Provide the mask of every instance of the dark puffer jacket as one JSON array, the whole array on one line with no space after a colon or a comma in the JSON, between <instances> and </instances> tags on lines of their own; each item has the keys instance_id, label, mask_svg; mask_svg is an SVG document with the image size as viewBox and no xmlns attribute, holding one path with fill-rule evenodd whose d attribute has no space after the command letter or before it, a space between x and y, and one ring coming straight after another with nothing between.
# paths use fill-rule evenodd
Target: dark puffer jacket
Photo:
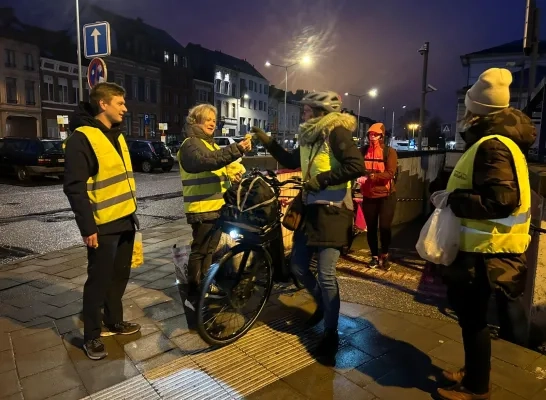
<instances>
[{"instance_id":1,"label":"dark puffer jacket","mask_svg":"<svg viewBox=\"0 0 546 400\"><path fill-rule=\"evenodd\" d=\"M456 189L449 197L448 203L457 217L469 219L499 219L508 217L519 204L520 194L512 154L504 144L496 139L490 139L480 145L474 161L473 188L469 190ZM445 270L448 282L470 280L475 276L475 265L484 263L487 268L490 282L511 297L516 297L523 293L527 271L525 255L501 254L482 254L461 252L453 265ZM525 154L536 139L536 128L527 116L517 109L508 108L500 112L480 118L472 124L462 135L468 149L482 137L490 135L501 135L513 140Z\"/></svg>"},{"instance_id":2,"label":"dark puffer jacket","mask_svg":"<svg viewBox=\"0 0 546 400\"><path fill-rule=\"evenodd\" d=\"M243 156L243 153L235 143L218 150L211 151L203 142L203 140L213 145L214 141L213 137L206 135L199 126L187 126L187 140L184 141L178 152L178 160L182 168L189 173L198 173L217 170L230 164ZM218 219L220 215L219 211L210 212L186 214L187 220L189 224L205 221L212 221Z\"/></svg>"}]
</instances>

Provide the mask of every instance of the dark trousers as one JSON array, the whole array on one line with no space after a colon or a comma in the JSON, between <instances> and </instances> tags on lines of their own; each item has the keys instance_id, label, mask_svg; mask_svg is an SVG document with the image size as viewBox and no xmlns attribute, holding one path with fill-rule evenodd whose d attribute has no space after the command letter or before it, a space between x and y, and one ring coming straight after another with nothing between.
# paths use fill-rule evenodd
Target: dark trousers
<instances>
[{"instance_id":1,"label":"dark trousers","mask_svg":"<svg viewBox=\"0 0 546 400\"><path fill-rule=\"evenodd\" d=\"M216 221L204 221L192 224L192 231L193 241L191 245L191 250L188 263L188 281L190 285L190 291L196 290L198 286L208 270L212 262L212 256L218 245L222 234L221 230L216 230Z\"/></svg>"},{"instance_id":2,"label":"dark trousers","mask_svg":"<svg viewBox=\"0 0 546 400\"><path fill-rule=\"evenodd\" d=\"M485 264L482 257L475 257L475 279L448 284L448 299L458 318L462 331L463 343L465 354L465 363L466 373L462 384L473 392L479 394L486 393L489 389L491 362L491 338L487 320L488 306L491 295L491 288ZM464 268L455 264L448 268Z\"/></svg>"},{"instance_id":3,"label":"dark trousers","mask_svg":"<svg viewBox=\"0 0 546 400\"><path fill-rule=\"evenodd\" d=\"M88 277L84 286L83 301L84 341L100 338L101 326L101 310L104 306L104 317L103 321L105 325L112 325L123 321L122 297L126 288L130 274L135 231L128 231L120 234L98 235L98 245L97 249L88 248Z\"/></svg>"},{"instance_id":4,"label":"dark trousers","mask_svg":"<svg viewBox=\"0 0 546 400\"><path fill-rule=\"evenodd\" d=\"M363 198L362 207L367 227L367 240L372 256L379 256L378 229L381 242L381 254L388 254L390 246L392 233L391 232L391 227L394 216L397 201L396 194L394 193L386 197L378 198Z\"/></svg>"}]
</instances>

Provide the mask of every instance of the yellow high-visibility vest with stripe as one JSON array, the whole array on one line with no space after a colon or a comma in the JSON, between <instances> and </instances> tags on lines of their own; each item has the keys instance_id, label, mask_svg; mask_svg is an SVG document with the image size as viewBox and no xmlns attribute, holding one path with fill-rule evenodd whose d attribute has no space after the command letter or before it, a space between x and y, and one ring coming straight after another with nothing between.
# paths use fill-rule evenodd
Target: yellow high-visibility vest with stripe
<instances>
[{"instance_id":1,"label":"yellow high-visibility vest with stripe","mask_svg":"<svg viewBox=\"0 0 546 400\"><path fill-rule=\"evenodd\" d=\"M93 150L98 161L98 173L87 180L87 192L92 208L95 221L97 225L102 225L132 214L137 210L136 188L129 151L123 135L118 135L118 140L122 154L122 157L106 136L97 128L85 126L76 129L86 136Z\"/></svg>"},{"instance_id":2,"label":"yellow high-visibility vest with stripe","mask_svg":"<svg viewBox=\"0 0 546 400\"><path fill-rule=\"evenodd\" d=\"M485 140L497 139L507 146L513 156L520 196L520 204L509 217L498 219L481 220L469 219L461 219L460 251L468 252L494 254L502 253L521 254L525 252L530 244L531 238L529 234L530 224L531 193L527 163L524 155L515 142L508 138L498 135L490 135L481 139L467 150L462 156L455 167L448 182L447 191L451 192L456 189L472 189L473 181L474 162L478 148Z\"/></svg>"},{"instance_id":3,"label":"yellow high-visibility vest with stripe","mask_svg":"<svg viewBox=\"0 0 546 400\"><path fill-rule=\"evenodd\" d=\"M218 211L225 203L223 195L230 186L230 182L228 176L226 166L217 170L198 173L190 173L184 170L180 159L182 146L189 139L185 139L179 151L178 157L183 190L184 204L185 213L200 213ZM220 150L219 146L215 144L209 144L206 140L200 139L210 151L216 151Z\"/></svg>"}]
</instances>

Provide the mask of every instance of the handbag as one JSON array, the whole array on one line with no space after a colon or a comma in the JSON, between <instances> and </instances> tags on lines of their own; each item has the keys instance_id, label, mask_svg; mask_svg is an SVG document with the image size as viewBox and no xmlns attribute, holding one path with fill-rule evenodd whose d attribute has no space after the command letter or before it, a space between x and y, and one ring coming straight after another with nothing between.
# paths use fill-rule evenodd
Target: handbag
<instances>
[{"instance_id":1,"label":"handbag","mask_svg":"<svg viewBox=\"0 0 546 400\"><path fill-rule=\"evenodd\" d=\"M300 226L303 220L304 212L303 189L300 190L293 200L289 205L285 213L284 217L282 221L282 225L287 229L291 231L296 231ZM310 153L310 157L306 175L305 181L310 178L312 164L317 156L321 146L320 145L315 153L311 158L311 156L314 146L313 146Z\"/></svg>"}]
</instances>

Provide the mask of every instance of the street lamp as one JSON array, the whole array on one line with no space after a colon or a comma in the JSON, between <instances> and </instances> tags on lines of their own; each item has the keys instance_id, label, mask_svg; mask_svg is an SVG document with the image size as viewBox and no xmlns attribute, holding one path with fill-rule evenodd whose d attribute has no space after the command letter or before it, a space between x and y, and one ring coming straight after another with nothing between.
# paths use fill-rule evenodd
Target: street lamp
<instances>
[{"instance_id":1,"label":"street lamp","mask_svg":"<svg viewBox=\"0 0 546 400\"><path fill-rule=\"evenodd\" d=\"M284 146L285 135L288 131L287 103L288 81L288 69L299 64L308 65L313 61L309 55L306 55L301 58L301 60L292 64L288 65L282 65L269 62L271 61L266 61L265 64L266 67L270 67L273 66L285 69L285 82L284 105L284 122L285 128L283 134L282 145Z\"/></svg>"},{"instance_id":2,"label":"street lamp","mask_svg":"<svg viewBox=\"0 0 546 400\"><path fill-rule=\"evenodd\" d=\"M420 126L419 124L415 123L410 123L409 125L408 123L408 128L412 130L412 137L414 140L415 136L415 130L417 130Z\"/></svg>"},{"instance_id":3,"label":"street lamp","mask_svg":"<svg viewBox=\"0 0 546 400\"><path fill-rule=\"evenodd\" d=\"M426 95L429 91L428 89L429 87L427 83L428 62L430 47L430 42L425 42L418 51L424 57L423 60L422 85L421 102L419 125L420 129L419 128L418 145L418 150L422 150L422 144L423 130L425 110Z\"/></svg>"},{"instance_id":4,"label":"street lamp","mask_svg":"<svg viewBox=\"0 0 546 400\"><path fill-rule=\"evenodd\" d=\"M358 95L352 94L348 92L345 93L345 97L346 96L354 97L358 99L358 108L357 127L357 136L360 140L360 123L361 103L361 99L366 96L373 98L377 97L378 93L378 90L374 88L374 89L369 90L366 94Z\"/></svg>"}]
</instances>

